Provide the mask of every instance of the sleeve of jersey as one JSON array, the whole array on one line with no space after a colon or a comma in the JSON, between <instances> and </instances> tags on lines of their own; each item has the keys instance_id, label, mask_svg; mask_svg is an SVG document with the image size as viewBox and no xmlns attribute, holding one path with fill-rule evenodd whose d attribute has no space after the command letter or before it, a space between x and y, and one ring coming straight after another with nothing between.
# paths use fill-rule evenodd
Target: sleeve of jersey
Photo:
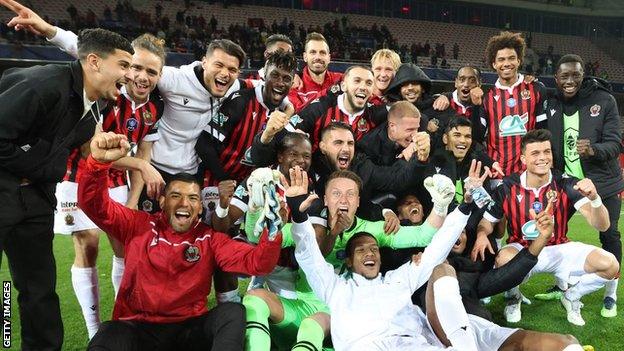
<instances>
[{"instance_id":1,"label":"sleeve of jersey","mask_svg":"<svg viewBox=\"0 0 624 351\"><path fill-rule=\"evenodd\" d=\"M547 92L544 84L536 80L533 84L537 93L539 97L538 102L537 100L535 108L536 124L536 129L543 129L547 128L547 115L545 110L543 106L544 102L547 98Z\"/></svg>"},{"instance_id":2,"label":"sleeve of jersey","mask_svg":"<svg viewBox=\"0 0 624 351\"><path fill-rule=\"evenodd\" d=\"M578 190L574 189L574 187L579 180L580 179L564 174L563 177L564 177L563 182L564 182L563 186L567 196L568 196L569 204L573 205L577 211L585 204L590 202L589 198L582 195Z\"/></svg>"},{"instance_id":3,"label":"sleeve of jersey","mask_svg":"<svg viewBox=\"0 0 624 351\"><path fill-rule=\"evenodd\" d=\"M274 268L277 263L280 254L281 242L281 237L279 234L274 241L268 241L266 232L262 234L257 246L253 246L243 242L235 241L225 234L218 232L213 232L211 243L216 263L223 271L253 275L265 275L270 273Z\"/></svg>"},{"instance_id":4,"label":"sleeve of jersey","mask_svg":"<svg viewBox=\"0 0 624 351\"><path fill-rule=\"evenodd\" d=\"M443 262L446 258L465 227L470 216L462 213L459 209L454 209L446 218L442 226L434 236L430 244L425 249L422 255L419 265L413 265L416 274L413 274L410 279L411 290L414 291L424 284L429 278L435 266Z\"/></svg>"},{"instance_id":5,"label":"sleeve of jersey","mask_svg":"<svg viewBox=\"0 0 624 351\"><path fill-rule=\"evenodd\" d=\"M269 144L264 144L260 141L262 132L260 132L254 136L250 152L253 164L257 167L268 167L272 165L276 162L277 154L276 148L277 140L280 140L284 136L284 131L280 131L273 139Z\"/></svg>"},{"instance_id":6,"label":"sleeve of jersey","mask_svg":"<svg viewBox=\"0 0 624 351\"><path fill-rule=\"evenodd\" d=\"M78 42L78 38L76 34L72 32L56 27L56 35L47 41L56 46L63 51L75 58L78 58L78 51L77 46Z\"/></svg>"},{"instance_id":7,"label":"sleeve of jersey","mask_svg":"<svg viewBox=\"0 0 624 351\"><path fill-rule=\"evenodd\" d=\"M339 281L339 277L335 274L333 266L325 261L317 242L315 232L310 222L307 220L302 223L294 223L292 228L294 240L296 244L295 253L295 257L300 267L304 271L307 281L314 292L319 298L327 303L329 302Z\"/></svg>"},{"instance_id":8,"label":"sleeve of jersey","mask_svg":"<svg viewBox=\"0 0 624 351\"><path fill-rule=\"evenodd\" d=\"M495 190L492 195L493 202L487 209L484 213L483 218L493 223L498 223L502 219L504 214L503 211L503 203L506 199L505 188L504 184L500 184Z\"/></svg>"},{"instance_id":9,"label":"sleeve of jersey","mask_svg":"<svg viewBox=\"0 0 624 351\"><path fill-rule=\"evenodd\" d=\"M144 212L130 209L110 198L108 190L108 172L111 164L98 163L90 155L87 159L85 169L80 175L78 187L78 205L84 212L100 229L124 243L130 237L137 234L138 226L142 223L146 223L149 219L149 214Z\"/></svg>"},{"instance_id":10,"label":"sleeve of jersey","mask_svg":"<svg viewBox=\"0 0 624 351\"><path fill-rule=\"evenodd\" d=\"M327 97L322 97L319 99L314 101L307 106L298 113L292 116L290 121L290 125L295 129L299 129L306 133L310 133L313 132L316 121L325 113L327 109L326 105Z\"/></svg>"},{"instance_id":11,"label":"sleeve of jersey","mask_svg":"<svg viewBox=\"0 0 624 351\"><path fill-rule=\"evenodd\" d=\"M604 123L600 142L590 145L594 150L596 158L601 161L604 161L617 158L623 151L622 142L621 122L617 105L613 96L610 95L606 101Z\"/></svg>"},{"instance_id":12,"label":"sleeve of jersey","mask_svg":"<svg viewBox=\"0 0 624 351\"><path fill-rule=\"evenodd\" d=\"M426 221L421 226L402 226L396 234L392 235L385 235L383 228L384 222L374 222L379 228L380 238L378 238L378 242L380 242L380 246L386 246L395 249L418 247L425 247L429 245L438 230Z\"/></svg>"}]
</instances>

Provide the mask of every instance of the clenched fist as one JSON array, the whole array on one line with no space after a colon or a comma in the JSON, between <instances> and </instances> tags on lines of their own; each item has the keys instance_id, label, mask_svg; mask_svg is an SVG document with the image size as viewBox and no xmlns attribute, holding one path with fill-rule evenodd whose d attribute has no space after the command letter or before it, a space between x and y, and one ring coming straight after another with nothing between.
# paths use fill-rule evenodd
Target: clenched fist
<instances>
[{"instance_id":1,"label":"clenched fist","mask_svg":"<svg viewBox=\"0 0 624 351\"><path fill-rule=\"evenodd\" d=\"M116 161L127 155L128 151L130 150L130 146L125 135L120 134L116 134L112 132L103 132L95 134L90 143L90 149L92 157L98 162L107 163Z\"/></svg>"}]
</instances>

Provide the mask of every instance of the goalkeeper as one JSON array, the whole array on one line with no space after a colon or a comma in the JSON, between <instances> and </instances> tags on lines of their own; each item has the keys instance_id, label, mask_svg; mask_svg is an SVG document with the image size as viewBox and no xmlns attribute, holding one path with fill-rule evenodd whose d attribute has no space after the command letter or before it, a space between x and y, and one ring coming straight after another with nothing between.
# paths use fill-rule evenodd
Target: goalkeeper
<instances>
[{"instance_id":1,"label":"goalkeeper","mask_svg":"<svg viewBox=\"0 0 624 351\"><path fill-rule=\"evenodd\" d=\"M355 216L359 203L361 188L361 181L355 173L343 170L334 172L329 178L325 186L324 207L319 213L327 213L329 227L316 226L317 238L330 254L326 256L326 260L339 270L344 266L346 243L357 232L366 231L372 234L381 246L394 248L423 247L427 246L444 221L448 207L454 195L455 188L449 178L439 175L426 179L425 186L431 194L435 209L421 226L403 227L394 235L384 235L384 221L372 222L361 219ZM307 350L321 350L325 337L329 335L330 325L329 309L314 294L308 284L303 272L299 270L295 283L297 298L288 299L264 289L252 289L243 299L247 315L246 350L271 350L271 339L278 349ZM291 224L287 224L282 228L283 240L282 247L295 246L290 231ZM257 221L257 213L247 213L246 226L253 226ZM250 233L254 230L250 228L246 231Z\"/></svg>"}]
</instances>

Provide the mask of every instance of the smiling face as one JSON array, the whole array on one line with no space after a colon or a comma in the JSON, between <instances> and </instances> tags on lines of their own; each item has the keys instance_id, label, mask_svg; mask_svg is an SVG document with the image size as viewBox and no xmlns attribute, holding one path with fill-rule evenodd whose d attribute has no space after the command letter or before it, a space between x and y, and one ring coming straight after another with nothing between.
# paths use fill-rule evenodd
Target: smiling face
<instances>
[{"instance_id":1,"label":"smiling face","mask_svg":"<svg viewBox=\"0 0 624 351\"><path fill-rule=\"evenodd\" d=\"M202 209L202 205L199 184L187 182L184 181L174 180L167 187L165 195L160 196L159 203L165 217L175 232L182 233L187 231L198 222Z\"/></svg>"},{"instance_id":2,"label":"smiling face","mask_svg":"<svg viewBox=\"0 0 624 351\"><path fill-rule=\"evenodd\" d=\"M419 82L409 82L402 85L400 89L400 93L402 98L407 101L414 103L419 100L421 96L423 91L422 86Z\"/></svg>"},{"instance_id":3,"label":"smiling face","mask_svg":"<svg viewBox=\"0 0 624 351\"><path fill-rule=\"evenodd\" d=\"M374 81L375 89L382 93L386 90L389 84L395 75L396 71L392 62L389 58L385 57L380 57L373 63L372 68L373 73L374 77Z\"/></svg>"},{"instance_id":4,"label":"smiling face","mask_svg":"<svg viewBox=\"0 0 624 351\"><path fill-rule=\"evenodd\" d=\"M265 79L265 85L263 91L263 97L265 102L274 107L279 106L287 95L293 83L294 73L275 66L276 65L266 66Z\"/></svg>"},{"instance_id":5,"label":"smiling face","mask_svg":"<svg viewBox=\"0 0 624 351\"><path fill-rule=\"evenodd\" d=\"M458 98L463 105L470 103L470 90L476 87L480 86L479 78L474 68L468 67L464 67L459 70L458 74L455 80L455 87L457 91Z\"/></svg>"},{"instance_id":6,"label":"smiling face","mask_svg":"<svg viewBox=\"0 0 624 351\"><path fill-rule=\"evenodd\" d=\"M526 165L527 171L530 174L538 176L544 176L549 174L552 164L553 159L550 141L545 141L541 142L535 142L527 144L524 151L522 152L521 159L522 163Z\"/></svg>"},{"instance_id":7,"label":"smiling face","mask_svg":"<svg viewBox=\"0 0 624 351\"><path fill-rule=\"evenodd\" d=\"M555 75L555 80L557 87L562 93L565 99L569 99L575 96L578 92L581 86L583 80L584 74L584 70L582 66L579 62L568 62L560 65Z\"/></svg>"},{"instance_id":8,"label":"smiling face","mask_svg":"<svg viewBox=\"0 0 624 351\"><path fill-rule=\"evenodd\" d=\"M328 223L332 223L333 217L339 210L344 216L345 214L351 223L352 223L359 205L359 191L357 183L353 180L348 178L334 178L329 181L326 186L324 199L324 203L328 211Z\"/></svg>"},{"instance_id":9,"label":"smiling face","mask_svg":"<svg viewBox=\"0 0 624 351\"><path fill-rule=\"evenodd\" d=\"M156 86L160 77L163 65L163 63L157 55L147 50L139 48L135 48L135 52L132 58L131 70L133 77L133 81L126 83L126 90L135 102L143 102L147 100L150 94Z\"/></svg>"},{"instance_id":10,"label":"smiling face","mask_svg":"<svg viewBox=\"0 0 624 351\"><path fill-rule=\"evenodd\" d=\"M87 58L87 62L91 67L94 72L91 77L93 86L97 93L98 97L112 101L116 100L121 93L120 90L122 86L132 81L132 75L130 69L132 58L129 52L117 49L113 53L108 55L104 58L95 54L89 54Z\"/></svg>"},{"instance_id":11,"label":"smiling face","mask_svg":"<svg viewBox=\"0 0 624 351\"><path fill-rule=\"evenodd\" d=\"M351 113L356 113L364 109L373 91L374 80L372 72L366 69L358 67L355 67L349 71L347 75L343 79L341 86L345 96L345 108Z\"/></svg>"},{"instance_id":12,"label":"smiling face","mask_svg":"<svg viewBox=\"0 0 624 351\"><path fill-rule=\"evenodd\" d=\"M500 79L508 81L513 80L517 77L518 73L518 69L521 63L521 61L516 52L514 48L503 48L505 49L498 50L494 62L491 64L496 71Z\"/></svg>"},{"instance_id":13,"label":"smiling face","mask_svg":"<svg viewBox=\"0 0 624 351\"><path fill-rule=\"evenodd\" d=\"M297 166L308 172L311 164L311 143L306 139L294 139L294 141L290 142L284 150L284 151L278 154L277 157L280 169L288 177L288 170Z\"/></svg>"},{"instance_id":14,"label":"smiling face","mask_svg":"<svg viewBox=\"0 0 624 351\"><path fill-rule=\"evenodd\" d=\"M329 131L324 134L322 139L319 144L319 148L326 157L333 169L334 170L345 170L349 168L354 155L355 143L353 135L349 130L343 129L335 129Z\"/></svg>"},{"instance_id":15,"label":"smiling face","mask_svg":"<svg viewBox=\"0 0 624 351\"><path fill-rule=\"evenodd\" d=\"M472 142L472 128L467 126L460 126L453 128L443 135L443 141L445 145L446 150L451 151L457 161L463 161L467 153L471 146Z\"/></svg>"},{"instance_id":16,"label":"smiling face","mask_svg":"<svg viewBox=\"0 0 624 351\"><path fill-rule=\"evenodd\" d=\"M373 279L377 277L380 271L381 259L378 243L371 235L358 235L357 237L353 237L350 244L353 248L353 251L346 260L347 267L353 272L363 276L368 279Z\"/></svg>"},{"instance_id":17,"label":"smiling face","mask_svg":"<svg viewBox=\"0 0 624 351\"><path fill-rule=\"evenodd\" d=\"M327 69L330 62L330 57L329 48L326 42L318 40L311 40L306 44L305 51L303 54L303 58L309 70L313 73L318 75L324 73Z\"/></svg>"},{"instance_id":18,"label":"smiling face","mask_svg":"<svg viewBox=\"0 0 624 351\"><path fill-rule=\"evenodd\" d=\"M401 118L393 118L388 120L388 135L389 139L395 142L403 148L406 148L412 141L412 136L417 132L420 125L420 114L413 116L405 116Z\"/></svg>"},{"instance_id":19,"label":"smiling face","mask_svg":"<svg viewBox=\"0 0 624 351\"><path fill-rule=\"evenodd\" d=\"M240 62L235 56L227 54L224 50L217 48L208 56L203 58L202 62L202 66L204 70L204 83L211 95L218 98L223 97L238 77L240 72L239 67Z\"/></svg>"},{"instance_id":20,"label":"smiling face","mask_svg":"<svg viewBox=\"0 0 624 351\"><path fill-rule=\"evenodd\" d=\"M407 195L401 202L397 207L398 215L399 220L409 220L413 224L421 224L423 220L424 216L424 212L423 207L418 198L414 195Z\"/></svg>"}]
</instances>

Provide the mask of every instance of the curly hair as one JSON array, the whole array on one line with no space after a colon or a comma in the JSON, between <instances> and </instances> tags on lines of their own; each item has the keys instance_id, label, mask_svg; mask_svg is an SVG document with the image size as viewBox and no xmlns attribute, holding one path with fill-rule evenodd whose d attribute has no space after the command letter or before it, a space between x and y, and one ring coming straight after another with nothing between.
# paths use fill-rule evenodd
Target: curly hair
<instances>
[{"instance_id":1,"label":"curly hair","mask_svg":"<svg viewBox=\"0 0 624 351\"><path fill-rule=\"evenodd\" d=\"M518 57L519 61L523 61L526 45L525 41L521 33L516 33L504 31L498 35L491 37L489 40L485 51L487 63L491 66L495 61L498 50L508 49L506 48L514 49Z\"/></svg>"},{"instance_id":2,"label":"curly hair","mask_svg":"<svg viewBox=\"0 0 624 351\"><path fill-rule=\"evenodd\" d=\"M281 50L278 50L268 55L265 64L265 68L272 65L279 68L283 69L289 72L294 72L297 68L297 61L295 55L291 52L285 52Z\"/></svg>"}]
</instances>

